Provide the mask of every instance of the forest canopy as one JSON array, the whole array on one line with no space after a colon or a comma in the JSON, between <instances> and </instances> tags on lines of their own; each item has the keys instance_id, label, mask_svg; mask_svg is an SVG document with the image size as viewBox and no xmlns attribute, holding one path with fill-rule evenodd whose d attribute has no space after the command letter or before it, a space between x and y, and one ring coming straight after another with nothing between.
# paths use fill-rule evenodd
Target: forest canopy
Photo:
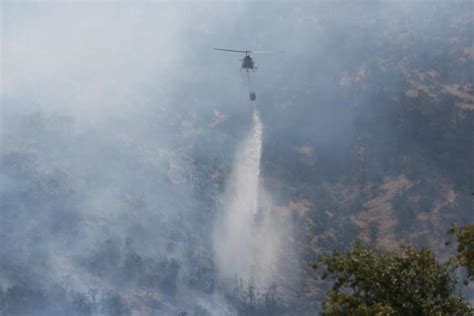
<instances>
[{"instance_id":1,"label":"forest canopy","mask_svg":"<svg viewBox=\"0 0 474 316\"><path fill-rule=\"evenodd\" d=\"M402 245L398 251L391 252L379 250L374 247L358 241L345 252L335 252L331 255L323 257L314 263L313 268L324 268L323 279L329 276L334 282L323 304L324 315L455 315L467 315L474 311L464 299L455 273L460 265L467 267L470 280L472 280L473 257L474 225L469 225L459 229L453 225L452 232L456 235L458 243L457 254L450 257L444 261L438 261L431 250L425 248L418 250L408 245Z\"/></svg>"}]
</instances>

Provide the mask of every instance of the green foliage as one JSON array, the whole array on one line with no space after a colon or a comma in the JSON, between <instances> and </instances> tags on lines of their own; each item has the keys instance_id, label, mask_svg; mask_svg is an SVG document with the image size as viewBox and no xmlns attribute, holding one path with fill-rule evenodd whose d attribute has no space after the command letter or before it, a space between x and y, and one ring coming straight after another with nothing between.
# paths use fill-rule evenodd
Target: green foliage
<instances>
[{"instance_id":1,"label":"green foliage","mask_svg":"<svg viewBox=\"0 0 474 316\"><path fill-rule=\"evenodd\" d=\"M442 263L436 261L434 254L428 249L417 250L407 245L401 247L399 252L382 252L361 242L357 242L344 253L335 252L331 255L321 258L313 265L314 269L324 265L326 269L325 275L331 275L334 279L334 283L323 304L324 315L466 315L473 311L463 300L460 296L454 295L456 282L451 275L456 266L452 259Z\"/></svg>"},{"instance_id":2,"label":"green foliage","mask_svg":"<svg viewBox=\"0 0 474 316\"><path fill-rule=\"evenodd\" d=\"M455 234L458 243L457 250L458 254L457 257L459 264L467 268L468 277L471 281L474 280L474 224L469 225L459 228L453 223L448 233Z\"/></svg>"}]
</instances>

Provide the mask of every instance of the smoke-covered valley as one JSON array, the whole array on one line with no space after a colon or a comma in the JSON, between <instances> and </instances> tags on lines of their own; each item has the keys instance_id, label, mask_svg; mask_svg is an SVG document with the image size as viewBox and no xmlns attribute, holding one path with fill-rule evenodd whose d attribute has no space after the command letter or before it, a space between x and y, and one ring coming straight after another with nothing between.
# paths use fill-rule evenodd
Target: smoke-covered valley
<instances>
[{"instance_id":1,"label":"smoke-covered valley","mask_svg":"<svg viewBox=\"0 0 474 316\"><path fill-rule=\"evenodd\" d=\"M315 275L310 265L318 256L346 247L357 238L391 250L401 242L433 247L441 257L445 250L440 246L451 221L461 224L474 222L473 202L474 178L473 1L428 2L422 1L220 2L1 2L0 215L0 315L311 315L318 312L327 284ZM213 47L284 50L282 54L255 56L259 69L251 74L258 101L249 102L245 74L239 71L239 56L212 51Z\"/></svg>"}]
</instances>

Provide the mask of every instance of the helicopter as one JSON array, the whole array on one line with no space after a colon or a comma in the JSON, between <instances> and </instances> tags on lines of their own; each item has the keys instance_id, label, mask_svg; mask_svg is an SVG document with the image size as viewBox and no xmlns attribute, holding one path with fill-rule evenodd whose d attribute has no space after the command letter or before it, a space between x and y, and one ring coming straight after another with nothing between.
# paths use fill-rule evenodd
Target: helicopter
<instances>
[{"instance_id":1,"label":"helicopter","mask_svg":"<svg viewBox=\"0 0 474 316\"><path fill-rule=\"evenodd\" d=\"M255 71L257 68L255 65L254 59L252 58L251 54L268 53L277 53L281 51L262 51L242 50L237 50L218 48L214 48L214 50L224 51L227 52L244 53L245 55L243 59L242 58L241 70L244 69L248 72L251 70Z\"/></svg>"},{"instance_id":2,"label":"helicopter","mask_svg":"<svg viewBox=\"0 0 474 316\"><path fill-rule=\"evenodd\" d=\"M226 52L243 53L246 55L241 60L242 62L240 70L242 70L243 69L247 71L247 77L249 89L249 97L251 101L255 101L256 99L256 94L255 92L250 90L250 79L249 72L250 70L254 71L258 68L255 66L255 62L251 55L251 54L266 53L277 53L282 51L263 51L241 50L236 50L220 48L214 48L214 50L224 51Z\"/></svg>"}]
</instances>

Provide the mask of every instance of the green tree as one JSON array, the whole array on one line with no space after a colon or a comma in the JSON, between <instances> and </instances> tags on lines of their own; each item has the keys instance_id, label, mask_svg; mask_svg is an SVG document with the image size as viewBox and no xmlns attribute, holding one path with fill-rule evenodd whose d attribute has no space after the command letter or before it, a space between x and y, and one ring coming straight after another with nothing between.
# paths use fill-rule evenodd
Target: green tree
<instances>
[{"instance_id":1,"label":"green tree","mask_svg":"<svg viewBox=\"0 0 474 316\"><path fill-rule=\"evenodd\" d=\"M344 253L334 252L332 255L320 258L312 267L325 269L323 279L330 274L334 279L334 283L323 304L323 315L469 315L474 311L455 290L456 282L452 274L457 265L453 258L445 262L438 262L432 252L427 249L416 250L408 245L401 246L400 251L392 252L381 251L358 241Z\"/></svg>"},{"instance_id":2,"label":"green tree","mask_svg":"<svg viewBox=\"0 0 474 316\"><path fill-rule=\"evenodd\" d=\"M447 232L450 234L454 234L457 240L457 257L459 264L467 268L468 277L472 282L474 279L474 224L464 226L460 228L456 225L452 223L450 230Z\"/></svg>"}]
</instances>

